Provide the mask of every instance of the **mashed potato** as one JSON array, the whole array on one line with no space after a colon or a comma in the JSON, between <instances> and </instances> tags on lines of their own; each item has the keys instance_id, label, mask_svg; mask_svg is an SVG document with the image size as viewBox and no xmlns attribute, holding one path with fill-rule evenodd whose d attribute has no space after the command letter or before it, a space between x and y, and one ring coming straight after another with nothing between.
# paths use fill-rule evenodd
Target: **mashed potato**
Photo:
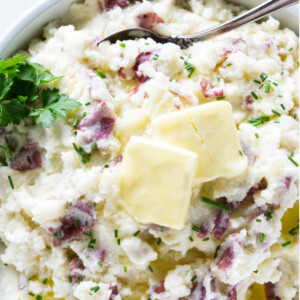
<instances>
[{"instance_id":1,"label":"mashed potato","mask_svg":"<svg viewBox=\"0 0 300 300\"><path fill-rule=\"evenodd\" d=\"M288 29L279 29L279 22L271 17L261 24L253 23L208 41L196 43L184 51L174 44L159 44L149 38L97 45L102 37L121 29L137 26L151 28L165 35L190 34L223 22L241 12L241 8L221 1L190 0L188 10L176 5L174 0L145 1L130 5L124 0L105 1L87 0L72 6L65 17L48 25L44 31L44 39L32 41L29 48L30 60L41 64L55 75L64 77L52 85L82 103L82 108L69 112L66 119L57 120L52 128L46 129L25 120L18 126L9 126L0 131L0 145L14 148L15 160L24 155L32 169L25 171L0 166L0 235L2 242L1 284L5 294L3 299L107 299L111 300L132 299L265 299L294 299L298 298L298 179L298 52L298 37ZM233 178L221 177L193 186L190 204L184 228L178 230L140 221L123 208L120 197L119 172L125 147L132 136L151 137L151 123L159 116L221 99L230 102L243 152L248 161L247 169ZM216 200L232 208L230 213L198 200L203 196ZM90 162L85 163L73 147L73 143L90 155ZM10 174L15 187L13 191L7 179ZM34 159L40 155L41 165Z\"/></svg>"}]
</instances>

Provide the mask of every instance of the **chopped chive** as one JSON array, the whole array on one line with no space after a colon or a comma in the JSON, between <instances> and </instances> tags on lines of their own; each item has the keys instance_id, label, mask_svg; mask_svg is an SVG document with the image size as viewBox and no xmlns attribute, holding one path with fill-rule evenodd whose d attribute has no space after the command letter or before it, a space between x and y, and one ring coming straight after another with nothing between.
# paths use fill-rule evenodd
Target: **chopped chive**
<instances>
[{"instance_id":1,"label":"chopped chive","mask_svg":"<svg viewBox=\"0 0 300 300\"><path fill-rule=\"evenodd\" d=\"M81 156L81 160L83 164L85 164L89 162L90 162L90 158L91 154L90 153L86 153L83 149L84 148L80 147L78 148L75 143L72 143L74 150Z\"/></svg>"},{"instance_id":2,"label":"chopped chive","mask_svg":"<svg viewBox=\"0 0 300 300\"><path fill-rule=\"evenodd\" d=\"M283 95L279 94L278 97L283 98Z\"/></svg>"},{"instance_id":3,"label":"chopped chive","mask_svg":"<svg viewBox=\"0 0 300 300\"><path fill-rule=\"evenodd\" d=\"M83 261L79 258L76 264L78 265L76 266L80 266L80 265L82 262Z\"/></svg>"},{"instance_id":4,"label":"chopped chive","mask_svg":"<svg viewBox=\"0 0 300 300\"><path fill-rule=\"evenodd\" d=\"M69 276L69 283L72 283L72 278L73 277Z\"/></svg>"},{"instance_id":5,"label":"chopped chive","mask_svg":"<svg viewBox=\"0 0 300 300\"><path fill-rule=\"evenodd\" d=\"M194 72L195 70L195 66L194 66L186 61L183 63L185 64L185 68L189 73L188 78L190 78Z\"/></svg>"},{"instance_id":6,"label":"chopped chive","mask_svg":"<svg viewBox=\"0 0 300 300\"><path fill-rule=\"evenodd\" d=\"M97 143L95 141L92 146L92 150L95 150L97 147Z\"/></svg>"},{"instance_id":7,"label":"chopped chive","mask_svg":"<svg viewBox=\"0 0 300 300\"><path fill-rule=\"evenodd\" d=\"M87 113L85 111L83 114L83 118L86 117Z\"/></svg>"},{"instance_id":8,"label":"chopped chive","mask_svg":"<svg viewBox=\"0 0 300 300\"><path fill-rule=\"evenodd\" d=\"M287 241L289 242L286 242L280 245L282 245L282 247L285 247L291 244L291 241Z\"/></svg>"},{"instance_id":9,"label":"chopped chive","mask_svg":"<svg viewBox=\"0 0 300 300\"><path fill-rule=\"evenodd\" d=\"M159 56L158 54L155 54L153 58L153 60L158 60Z\"/></svg>"},{"instance_id":10,"label":"chopped chive","mask_svg":"<svg viewBox=\"0 0 300 300\"><path fill-rule=\"evenodd\" d=\"M290 156L287 158L297 167L299 167L299 164Z\"/></svg>"},{"instance_id":11,"label":"chopped chive","mask_svg":"<svg viewBox=\"0 0 300 300\"><path fill-rule=\"evenodd\" d=\"M79 122L77 118L75 118L73 122L73 127L76 128L77 127Z\"/></svg>"},{"instance_id":12,"label":"chopped chive","mask_svg":"<svg viewBox=\"0 0 300 300\"><path fill-rule=\"evenodd\" d=\"M204 238L201 240L205 241L209 240L209 237L205 237L207 238Z\"/></svg>"},{"instance_id":13,"label":"chopped chive","mask_svg":"<svg viewBox=\"0 0 300 300\"><path fill-rule=\"evenodd\" d=\"M257 101L259 98L255 92L253 91L252 90L251 94Z\"/></svg>"},{"instance_id":14,"label":"chopped chive","mask_svg":"<svg viewBox=\"0 0 300 300\"><path fill-rule=\"evenodd\" d=\"M290 157L293 157L294 155L294 151L291 151Z\"/></svg>"},{"instance_id":15,"label":"chopped chive","mask_svg":"<svg viewBox=\"0 0 300 300\"><path fill-rule=\"evenodd\" d=\"M13 188L14 190L14 185L12 179L10 175L8 175L8 180L10 184L12 190Z\"/></svg>"},{"instance_id":16,"label":"chopped chive","mask_svg":"<svg viewBox=\"0 0 300 300\"><path fill-rule=\"evenodd\" d=\"M101 267L103 266L103 263L100 261L99 260L97 264Z\"/></svg>"},{"instance_id":17,"label":"chopped chive","mask_svg":"<svg viewBox=\"0 0 300 300\"><path fill-rule=\"evenodd\" d=\"M35 294L31 292L29 292L28 295L33 296L31 297L35 296Z\"/></svg>"},{"instance_id":18,"label":"chopped chive","mask_svg":"<svg viewBox=\"0 0 300 300\"><path fill-rule=\"evenodd\" d=\"M257 133L255 133L256 140L257 139L259 138L259 134Z\"/></svg>"},{"instance_id":19,"label":"chopped chive","mask_svg":"<svg viewBox=\"0 0 300 300\"><path fill-rule=\"evenodd\" d=\"M115 238L119 237L118 236L118 229L115 229L114 232Z\"/></svg>"},{"instance_id":20,"label":"chopped chive","mask_svg":"<svg viewBox=\"0 0 300 300\"><path fill-rule=\"evenodd\" d=\"M230 62L226 62L226 66L228 67L232 65L232 63Z\"/></svg>"},{"instance_id":21,"label":"chopped chive","mask_svg":"<svg viewBox=\"0 0 300 300\"><path fill-rule=\"evenodd\" d=\"M109 168L109 164L105 163L107 164L104 164L104 168Z\"/></svg>"},{"instance_id":22,"label":"chopped chive","mask_svg":"<svg viewBox=\"0 0 300 300\"><path fill-rule=\"evenodd\" d=\"M153 268L149 265L148 267L151 272L153 273Z\"/></svg>"},{"instance_id":23,"label":"chopped chive","mask_svg":"<svg viewBox=\"0 0 300 300\"><path fill-rule=\"evenodd\" d=\"M297 114L294 114L293 118L296 119L297 118Z\"/></svg>"},{"instance_id":24,"label":"chopped chive","mask_svg":"<svg viewBox=\"0 0 300 300\"><path fill-rule=\"evenodd\" d=\"M288 51L292 51L293 49L294 48L289 48Z\"/></svg>"},{"instance_id":25,"label":"chopped chive","mask_svg":"<svg viewBox=\"0 0 300 300\"><path fill-rule=\"evenodd\" d=\"M163 225L161 228L161 232L164 232L165 231L165 227Z\"/></svg>"},{"instance_id":26,"label":"chopped chive","mask_svg":"<svg viewBox=\"0 0 300 300\"><path fill-rule=\"evenodd\" d=\"M262 82L256 79L253 80L253 81L258 84L262 84L260 83Z\"/></svg>"},{"instance_id":27,"label":"chopped chive","mask_svg":"<svg viewBox=\"0 0 300 300\"><path fill-rule=\"evenodd\" d=\"M146 41L145 45L149 45L148 41L147 43Z\"/></svg>"},{"instance_id":28,"label":"chopped chive","mask_svg":"<svg viewBox=\"0 0 300 300\"><path fill-rule=\"evenodd\" d=\"M124 271L126 274L127 270L127 267L125 265L124 267Z\"/></svg>"},{"instance_id":29,"label":"chopped chive","mask_svg":"<svg viewBox=\"0 0 300 300\"><path fill-rule=\"evenodd\" d=\"M42 296L38 295L36 296L36 300L42 300Z\"/></svg>"},{"instance_id":30,"label":"chopped chive","mask_svg":"<svg viewBox=\"0 0 300 300\"><path fill-rule=\"evenodd\" d=\"M53 249L52 248L51 246L47 245L46 244L46 249L49 250Z\"/></svg>"},{"instance_id":31,"label":"chopped chive","mask_svg":"<svg viewBox=\"0 0 300 300\"><path fill-rule=\"evenodd\" d=\"M194 275L191 280L192 283L197 277L197 275Z\"/></svg>"},{"instance_id":32,"label":"chopped chive","mask_svg":"<svg viewBox=\"0 0 300 300\"><path fill-rule=\"evenodd\" d=\"M217 77L217 81L220 82L221 78L219 77Z\"/></svg>"},{"instance_id":33,"label":"chopped chive","mask_svg":"<svg viewBox=\"0 0 300 300\"><path fill-rule=\"evenodd\" d=\"M216 248L214 255L214 259L216 259L218 254L219 248L220 250L220 246L219 244Z\"/></svg>"},{"instance_id":34,"label":"chopped chive","mask_svg":"<svg viewBox=\"0 0 300 300\"><path fill-rule=\"evenodd\" d=\"M193 236L189 236L189 239L192 243L194 241L192 237Z\"/></svg>"},{"instance_id":35,"label":"chopped chive","mask_svg":"<svg viewBox=\"0 0 300 300\"><path fill-rule=\"evenodd\" d=\"M117 239L117 243L119 246L121 242L120 239Z\"/></svg>"},{"instance_id":36,"label":"chopped chive","mask_svg":"<svg viewBox=\"0 0 300 300\"><path fill-rule=\"evenodd\" d=\"M262 72L260 75L261 80L264 81L268 78L268 75L266 73Z\"/></svg>"},{"instance_id":37,"label":"chopped chive","mask_svg":"<svg viewBox=\"0 0 300 300\"><path fill-rule=\"evenodd\" d=\"M285 106L282 104L279 105L281 106L283 110L285 110Z\"/></svg>"},{"instance_id":38,"label":"chopped chive","mask_svg":"<svg viewBox=\"0 0 300 300\"><path fill-rule=\"evenodd\" d=\"M284 71L283 71L279 74L283 75L284 73Z\"/></svg>"},{"instance_id":39,"label":"chopped chive","mask_svg":"<svg viewBox=\"0 0 300 300\"><path fill-rule=\"evenodd\" d=\"M259 237L259 242L262 243L263 242L265 238L265 234L263 233L261 233Z\"/></svg>"},{"instance_id":40,"label":"chopped chive","mask_svg":"<svg viewBox=\"0 0 300 300\"><path fill-rule=\"evenodd\" d=\"M266 84L265 87L265 93L269 93L270 91L270 84Z\"/></svg>"},{"instance_id":41,"label":"chopped chive","mask_svg":"<svg viewBox=\"0 0 300 300\"><path fill-rule=\"evenodd\" d=\"M157 245L160 245L162 241L160 237L157 242Z\"/></svg>"},{"instance_id":42,"label":"chopped chive","mask_svg":"<svg viewBox=\"0 0 300 300\"><path fill-rule=\"evenodd\" d=\"M198 227L194 225L191 226L193 227L191 227L193 231L200 232L201 232L201 229Z\"/></svg>"},{"instance_id":43,"label":"chopped chive","mask_svg":"<svg viewBox=\"0 0 300 300\"><path fill-rule=\"evenodd\" d=\"M281 122L277 120L275 121L273 122L275 123L279 123Z\"/></svg>"},{"instance_id":44,"label":"chopped chive","mask_svg":"<svg viewBox=\"0 0 300 300\"><path fill-rule=\"evenodd\" d=\"M271 219L272 219L274 211L274 210L273 206L271 206L269 211L267 212L266 216L267 216L266 220L269 221Z\"/></svg>"},{"instance_id":45,"label":"chopped chive","mask_svg":"<svg viewBox=\"0 0 300 300\"><path fill-rule=\"evenodd\" d=\"M253 272L257 274L258 272L258 270L254 270Z\"/></svg>"},{"instance_id":46,"label":"chopped chive","mask_svg":"<svg viewBox=\"0 0 300 300\"><path fill-rule=\"evenodd\" d=\"M277 86L279 85L275 82L273 82L274 87L275 86Z\"/></svg>"},{"instance_id":47,"label":"chopped chive","mask_svg":"<svg viewBox=\"0 0 300 300\"><path fill-rule=\"evenodd\" d=\"M297 235L297 230L299 230L299 225L295 227L290 230L289 233L291 236Z\"/></svg>"},{"instance_id":48,"label":"chopped chive","mask_svg":"<svg viewBox=\"0 0 300 300\"><path fill-rule=\"evenodd\" d=\"M239 153L242 157L243 155L243 154L239 149Z\"/></svg>"},{"instance_id":49,"label":"chopped chive","mask_svg":"<svg viewBox=\"0 0 300 300\"><path fill-rule=\"evenodd\" d=\"M93 293L95 293L100 290L100 288L97 284L97 286L91 287L90 290L93 291L95 292Z\"/></svg>"},{"instance_id":50,"label":"chopped chive","mask_svg":"<svg viewBox=\"0 0 300 300\"><path fill-rule=\"evenodd\" d=\"M43 284L46 284L48 280L46 277L43 281Z\"/></svg>"},{"instance_id":51,"label":"chopped chive","mask_svg":"<svg viewBox=\"0 0 300 300\"><path fill-rule=\"evenodd\" d=\"M76 226L79 227L80 227L80 220L78 219L76 219Z\"/></svg>"},{"instance_id":52,"label":"chopped chive","mask_svg":"<svg viewBox=\"0 0 300 300\"><path fill-rule=\"evenodd\" d=\"M136 37L135 40L137 41L141 38Z\"/></svg>"},{"instance_id":53,"label":"chopped chive","mask_svg":"<svg viewBox=\"0 0 300 300\"><path fill-rule=\"evenodd\" d=\"M126 46L126 44L124 43L120 43L119 46L123 48L127 47Z\"/></svg>"},{"instance_id":54,"label":"chopped chive","mask_svg":"<svg viewBox=\"0 0 300 300\"><path fill-rule=\"evenodd\" d=\"M261 219L255 219L257 220L255 221L260 223L261 221Z\"/></svg>"},{"instance_id":55,"label":"chopped chive","mask_svg":"<svg viewBox=\"0 0 300 300\"><path fill-rule=\"evenodd\" d=\"M270 117L266 116L262 116L254 120L248 120L248 124L249 123L254 126L257 126L262 124L270 120Z\"/></svg>"},{"instance_id":56,"label":"chopped chive","mask_svg":"<svg viewBox=\"0 0 300 300\"><path fill-rule=\"evenodd\" d=\"M28 280L29 281L30 281L36 278L36 275L31 276Z\"/></svg>"},{"instance_id":57,"label":"chopped chive","mask_svg":"<svg viewBox=\"0 0 300 300\"><path fill-rule=\"evenodd\" d=\"M135 236L136 236L142 231L139 230L135 232L134 235Z\"/></svg>"},{"instance_id":58,"label":"chopped chive","mask_svg":"<svg viewBox=\"0 0 300 300\"><path fill-rule=\"evenodd\" d=\"M263 83L257 88L260 89L265 85Z\"/></svg>"},{"instance_id":59,"label":"chopped chive","mask_svg":"<svg viewBox=\"0 0 300 300\"><path fill-rule=\"evenodd\" d=\"M281 116L281 114L275 110L272 110L272 113L278 116Z\"/></svg>"},{"instance_id":60,"label":"chopped chive","mask_svg":"<svg viewBox=\"0 0 300 300\"><path fill-rule=\"evenodd\" d=\"M83 281L83 278L82 277L78 277L77 280L79 281Z\"/></svg>"},{"instance_id":61,"label":"chopped chive","mask_svg":"<svg viewBox=\"0 0 300 300\"><path fill-rule=\"evenodd\" d=\"M231 212L231 208L230 207L217 202L217 201L212 200L205 197L201 197L202 201L203 202L210 205L214 206L227 212Z\"/></svg>"},{"instance_id":62,"label":"chopped chive","mask_svg":"<svg viewBox=\"0 0 300 300\"><path fill-rule=\"evenodd\" d=\"M222 100L226 98L224 95L216 98L218 100Z\"/></svg>"}]
</instances>

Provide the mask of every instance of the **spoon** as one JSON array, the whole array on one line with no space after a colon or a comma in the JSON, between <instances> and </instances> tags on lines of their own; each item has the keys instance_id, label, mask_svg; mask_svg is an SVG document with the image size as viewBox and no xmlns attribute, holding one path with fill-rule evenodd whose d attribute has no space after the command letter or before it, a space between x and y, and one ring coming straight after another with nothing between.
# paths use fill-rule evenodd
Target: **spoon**
<instances>
[{"instance_id":1,"label":"spoon","mask_svg":"<svg viewBox=\"0 0 300 300\"><path fill-rule=\"evenodd\" d=\"M151 38L155 41L161 43L166 43L170 42L179 45L183 49L190 47L194 42L203 41L214 37L218 35L229 31L250 22L257 20L266 16L280 9L290 6L299 2L299 0L269 0L238 16L226 22L203 31L199 33L189 35L179 36L164 36L157 33L151 30L142 28L131 28L119 31L110 35L106 37L98 43L99 44L105 41L110 41L112 44L118 41L130 40L138 38Z\"/></svg>"}]
</instances>

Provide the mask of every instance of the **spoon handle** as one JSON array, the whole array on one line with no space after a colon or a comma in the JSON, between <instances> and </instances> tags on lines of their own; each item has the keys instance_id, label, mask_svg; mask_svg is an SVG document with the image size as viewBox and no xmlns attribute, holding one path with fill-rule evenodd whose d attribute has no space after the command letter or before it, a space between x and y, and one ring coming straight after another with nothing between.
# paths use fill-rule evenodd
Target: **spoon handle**
<instances>
[{"instance_id":1,"label":"spoon handle","mask_svg":"<svg viewBox=\"0 0 300 300\"><path fill-rule=\"evenodd\" d=\"M215 36L229 31L244 24L249 22L254 21L270 14L282 8L290 6L294 4L299 3L299 0L269 0L242 14L226 22L196 34L181 36L177 38L184 39L188 39L194 42L209 39Z\"/></svg>"}]
</instances>

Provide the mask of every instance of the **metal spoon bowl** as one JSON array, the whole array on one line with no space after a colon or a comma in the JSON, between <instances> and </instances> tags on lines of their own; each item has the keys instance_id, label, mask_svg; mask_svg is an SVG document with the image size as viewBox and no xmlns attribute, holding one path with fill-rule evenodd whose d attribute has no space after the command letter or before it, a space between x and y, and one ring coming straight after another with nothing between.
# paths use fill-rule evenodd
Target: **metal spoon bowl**
<instances>
[{"instance_id":1,"label":"metal spoon bowl","mask_svg":"<svg viewBox=\"0 0 300 300\"><path fill-rule=\"evenodd\" d=\"M212 38L216 36L234 29L243 25L250 22L257 20L266 16L283 8L299 3L299 0L269 0L242 14L226 22L211 28L195 34L182 36L164 36L157 33L151 30L142 28L131 28L119 31L107 36L98 43L99 44L105 41L110 41L112 44L118 41L131 40L138 38L151 38L155 41L159 43L166 43L170 42L179 45L183 49L190 47L194 42L203 41Z\"/></svg>"}]
</instances>

